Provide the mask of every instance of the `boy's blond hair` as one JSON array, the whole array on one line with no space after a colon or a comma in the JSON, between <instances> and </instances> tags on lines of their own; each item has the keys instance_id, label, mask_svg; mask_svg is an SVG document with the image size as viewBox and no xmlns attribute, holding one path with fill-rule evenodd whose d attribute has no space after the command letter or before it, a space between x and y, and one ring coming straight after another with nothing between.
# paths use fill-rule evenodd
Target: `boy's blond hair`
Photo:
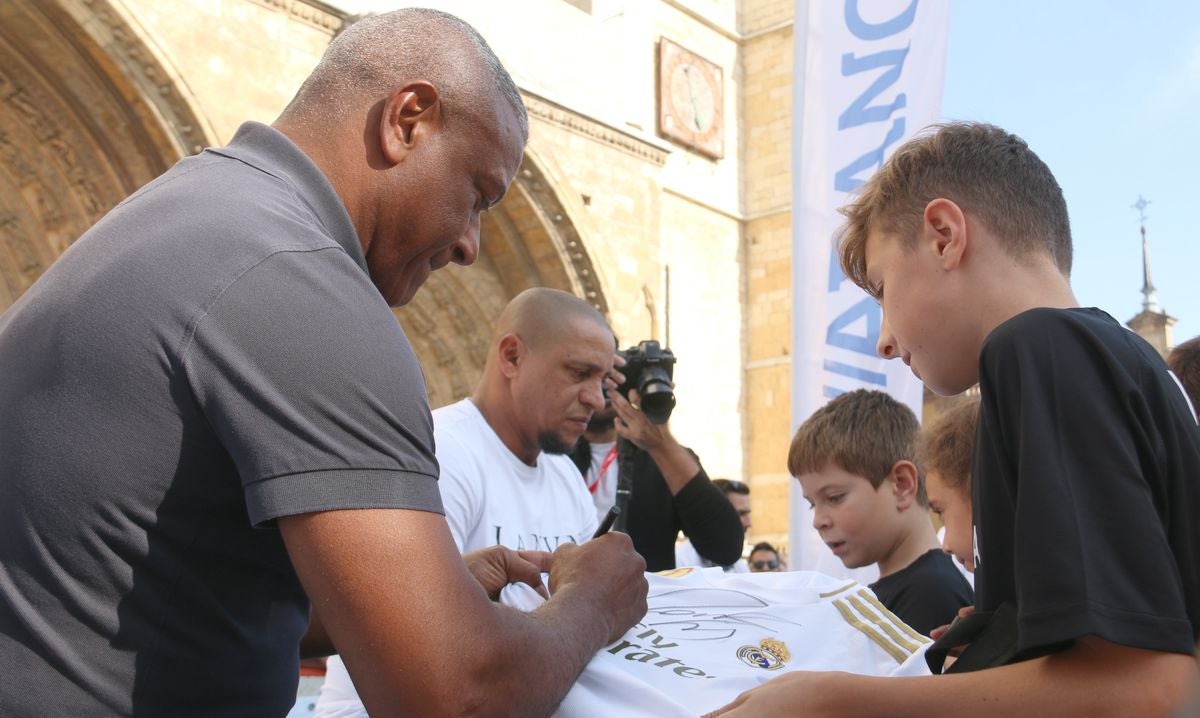
<instances>
[{"instance_id":1,"label":"boy's blond hair","mask_svg":"<svg viewBox=\"0 0 1200 718\"><path fill-rule=\"evenodd\" d=\"M788 471L795 477L819 471L831 462L848 472L866 478L877 490L899 460L915 461L920 427L913 411L884 392L864 389L845 393L835 398L819 409L800 426L790 445L788 457ZM923 476L918 474L917 502L924 507L927 503Z\"/></svg>"},{"instance_id":2,"label":"boy's blond hair","mask_svg":"<svg viewBox=\"0 0 1200 718\"><path fill-rule=\"evenodd\" d=\"M915 244L926 204L939 197L953 201L999 237L1009 255L1019 260L1038 252L1047 252L1063 275L1069 277L1072 261L1072 244L1068 214L1062 191L1050 170L1022 139L988 123L954 122L934 126L902 145L862 187L856 200L838 210L846 217L839 242L841 267L848 278L873 296L877 292L866 279L865 246L869 233L876 229L898 238L909 249Z\"/></svg>"},{"instance_id":3,"label":"boy's blond hair","mask_svg":"<svg viewBox=\"0 0 1200 718\"><path fill-rule=\"evenodd\" d=\"M980 402L979 397L965 397L954 402L946 408L922 430L918 454L918 462L923 473L936 472L946 486L970 493L971 463L975 436L979 418Z\"/></svg>"}]
</instances>

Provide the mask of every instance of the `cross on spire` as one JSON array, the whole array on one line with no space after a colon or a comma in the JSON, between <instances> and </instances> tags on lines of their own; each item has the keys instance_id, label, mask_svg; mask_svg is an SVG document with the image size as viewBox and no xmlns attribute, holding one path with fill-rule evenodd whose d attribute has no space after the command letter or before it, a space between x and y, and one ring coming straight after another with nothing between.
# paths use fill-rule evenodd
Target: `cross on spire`
<instances>
[{"instance_id":1,"label":"cross on spire","mask_svg":"<svg viewBox=\"0 0 1200 718\"><path fill-rule=\"evenodd\" d=\"M1162 312L1156 296L1156 290L1152 282L1146 230L1145 224L1147 217L1144 210L1151 202L1145 199L1139 194L1138 200L1130 207L1139 211L1140 230L1142 241L1143 267L1143 275L1144 281L1142 289L1143 299L1143 311L1158 313Z\"/></svg>"},{"instance_id":2,"label":"cross on spire","mask_svg":"<svg viewBox=\"0 0 1200 718\"><path fill-rule=\"evenodd\" d=\"M1151 202L1145 199L1139 194L1138 199L1131 207L1139 211L1139 219L1143 226L1147 217L1144 212L1145 209Z\"/></svg>"}]
</instances>

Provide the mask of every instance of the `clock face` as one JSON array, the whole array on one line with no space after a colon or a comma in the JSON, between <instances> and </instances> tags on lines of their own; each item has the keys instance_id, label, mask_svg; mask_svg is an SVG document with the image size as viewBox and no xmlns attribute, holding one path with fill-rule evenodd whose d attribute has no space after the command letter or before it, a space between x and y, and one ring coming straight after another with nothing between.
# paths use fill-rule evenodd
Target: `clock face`
<instances>
[{"instance_id":1,"label":"clock face","mask_svg":"<svg viewBox=\"0 0 1200 718\"><path fill-rule=\"evenodd\" d=\"M723 72L718 66L663 38L660 43L659 84L659 116L660 132L666 137L712 158L721 158L723 154Z\"/></svg>"},{"instance_id":2,"label":"clock face","mask_svg":"<svg viewBox=\"0 0 1200 718\"><path fill-rule=\"evenodd\" d=\"M688 131L702 135L712 127L715 114L715 95L712 85L704 76L701 69L692 63L688 62L676 65L672 72L670 80L670 99L675 119L682 121Z\"/></svg>"}]
</instances>

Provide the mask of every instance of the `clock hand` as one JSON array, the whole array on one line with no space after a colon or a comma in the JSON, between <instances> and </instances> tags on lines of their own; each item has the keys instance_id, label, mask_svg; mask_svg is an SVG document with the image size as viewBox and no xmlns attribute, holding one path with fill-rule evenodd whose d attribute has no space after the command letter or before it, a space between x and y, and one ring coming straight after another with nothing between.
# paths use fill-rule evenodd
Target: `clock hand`
<instances>
[{"instance_id":1,"label":"clock hand","mask_svg":"<svg viewBox=\"0 0 1200 718\"><path fill-rule=\"evenodd\" d=\"M697 131L702 130L698 109L698 105L694 88L690 66L684 66L684 73L687 79L688 90L693 112L693 123Z\"/></svg>"}]
</instances>

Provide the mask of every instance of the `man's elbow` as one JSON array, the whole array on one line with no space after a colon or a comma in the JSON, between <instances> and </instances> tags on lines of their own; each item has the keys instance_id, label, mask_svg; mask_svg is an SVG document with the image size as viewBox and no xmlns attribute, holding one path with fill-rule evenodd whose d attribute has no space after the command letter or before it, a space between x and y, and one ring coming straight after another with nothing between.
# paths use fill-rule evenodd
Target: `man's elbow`
<instances>
[{"instance_id":1,"label":"man's elbow","mask_svg":"<svg viewBox=\"0 0 1200 718\"><path fill-rule=\"evenodd\" d=\"M421 666L407 666L401 674L384 675L377 672L374 676L378 690L372 690L360 685L359 692L369 715L402 718L414 716L436 716L440 718L501 718L528 714L527 707L522 705L518 694L512 691L514 681L505 680L503 649L490 640L476 640L467 645L447 646L443 652L424 661Z\"/></svg>"},{"instance_id":2,"label":"man's elbow","mask_svg":"<svg viewBox=\"0 0 1200 718\"><path fill-rule=\"evenodd\" d=\"M1083 684L1097 688L1088 695L1087 716L1136 716L1148 718L1168 718L1181 715L1178 711L1185 704L1197 686L1197 666L1195 658L1191 655L1122 648L1118 648L1124 655L1116 661L1106 661L1091 664L1095 671ZM1102 645L1111 657L1112 644ZM1096 680L1102 678L1104 688L1098 685Z\"/></svg>"},{"instance_id":3,"label":"man's elbow","mask_svg":"<svg viewBox=\"0 0 1200 718\"><path fill-rule=\"evenodd\" d=\"M1132 715L1161 717L1167 718L1180 715L1179 709L1189 704L1190 697L1196 708L1200 708L1200 696L1195 695L1198 683L1197 664L1194 657L1182 654L1174 654L1161 658L1159 668L1150 680L1144 681L1140 689L1135 692L1140 701ZM1193 712L1185 715L1200 715Z\"/></svg>"},{"instance_id":4,"label":"man's elbow","mask_svg":"<svg viewBox=\"0 0 1200 718\"><path fill-rule=\"evenodd\" d=\"M721 566L729 566L736 563L741 559L741 544L730 547L730 550L724 550L711 560Z\"/></svg>"},{"instance_id":5,"label":"man's elbow","mask_svg":"<svg viewBox=\"0 0 1200 718\"><path fill-rule=\"evenodd\" d=\"M741 559L745 536L739 519L733 514L734 521L727 527L715 532L702 553L707 559L721 566L729 566Z\"/></svg>"},{"instance_id":6,"label":"man's elbow","mask_svg":"<svg viewBox=\"0 0 1200 718\"><path fill-rule=\"evenodd\" d=\"M701 556L717 565L724 566L732 565L741 559L742 545L742 539L739 534L736 538L731 534L729 538L715 541L710 541L706 544L702 545L692 538L693 545Z\"/></svg>"},{"instance_id":7,"label":"man's elbow","mask_svg":"<svg viewBox=\"0 0 1200 718\"><path fill-rule=\"evenodd\" d=\"M516 718L535 714L525 700L532 697L519 686L513 675L512 656L501 646L491 641L478 641L472 646L457 650L452 670L443 671L438 679L441 684L438 691L444 698L443 708L423 715L443 715L458 718Z\"/></svg>"},{"instance_id":8,"label":"man's elbow","mask_svg":"<svg viewBox=\"0 0 1200 718\"><path fill-rule=\"evenodd\" d=\"M497 694L488 692L489 686L456 670L441 671L435 663L427 675L427 684L417 692L401 692L384 701L382 705L377 701L369 702L363 697L370 716L405 718L413 716L436 716L440 718L479 718L484 717L518 715L510 705L505 705Z\"/></svg>"}]
</instances>

